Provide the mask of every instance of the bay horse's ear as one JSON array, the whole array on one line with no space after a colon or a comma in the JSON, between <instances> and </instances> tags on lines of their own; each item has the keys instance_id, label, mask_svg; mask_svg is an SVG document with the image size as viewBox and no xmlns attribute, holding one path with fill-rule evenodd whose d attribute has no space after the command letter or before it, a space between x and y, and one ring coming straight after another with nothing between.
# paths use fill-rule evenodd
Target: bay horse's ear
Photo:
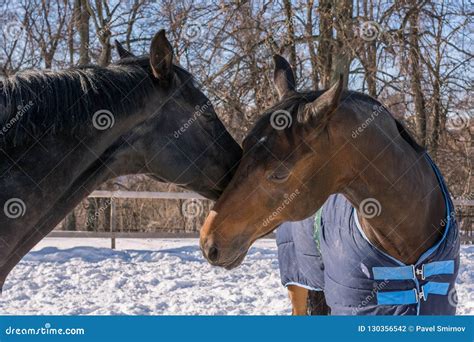
<instances>
[{"instance_id":1,"label":"bay horse's ear","mask_svg":"<svg viewBox=\"0 0 474 342\"><path fill-rule=\"evenodd\" d=\"M122 59L130 57L136 57L131 52L124 48L122 44L117 40L115 40L115 45L120 58L121 59Z\"/></svg>"},{"instance_id":2,"label":"bay horse's ear","mask_svg":"<svg viewBox=\"0 0 474 342\"><path fill-rule=\"evenodd\" d=\"M156 33L152 40L150 48L150 63L154 76L161 81L169 82L172 73L173 61L173 50L171 45L167 39L165 33L163 29Z\"/></svg>"},{"instance_id":3,"label":"bay horse's ear","mask_svg":"<svg viewBox=\"0 0 474 342\"><path fill-rule=\"evenodd\" d=\"M303 117L298 120L303 123L310 122L318 125L325 126L331 117L338 107L340 102L342 92L344 87L343 76L344 75L340 74L338 79L335 84L312 102L306 105L305 108Z\"/></svg>"},{"instance_id":4,"label":"bay horse's ear","mask_svg":"<svg viewBox=\"0 0 474 342\"><path fill-rule=\"evenodd\" d=\"M274 55L273 57L275 66L274 75L274 84L277 90L280 100L287 94L291 92L295 91L295 79L293 71L290 65L286 60L286 59L279 55Z\"/></svg>"}]
</instances>

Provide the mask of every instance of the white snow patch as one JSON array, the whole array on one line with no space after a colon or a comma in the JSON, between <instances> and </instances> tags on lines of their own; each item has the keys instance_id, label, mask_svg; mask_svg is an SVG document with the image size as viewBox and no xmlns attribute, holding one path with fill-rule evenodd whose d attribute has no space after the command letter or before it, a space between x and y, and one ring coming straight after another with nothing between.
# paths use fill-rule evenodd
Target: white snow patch
<instances>
[{"instance_id":1,"label":"white snow patch","mask_svg":"<svg viewBox=\"0 0 474 342\"><path fill-rule=\"evenodd\" d=\"M275 241L268 239L259 240L250 251L243 264L238 268L231 271L211 266L203 259L196 239L117 239L117 250L110 250L108 239L80 239L46 238L16 266L8 278L0 299L0 314L83 315L87 314L102 315L149 315L153 314L182 315L288 315L292 311L286 292L280 282ZM474 314L474 261L474 246L463 246L460 271L457 284L460 303L458 314Z\"/></svg>"},{"instance_id":2,"label":"white snow patch","mask_svg":"<svg viewBox=\"0 0 474 342\"><path fill-rule=\"evenodd\" d=\"M461 250L460 267L456 284L457 295L459 304L457 310L458 315L474 315L474 245L467 245L465 246L461 246Z\"/></svg>"}]
</instances>

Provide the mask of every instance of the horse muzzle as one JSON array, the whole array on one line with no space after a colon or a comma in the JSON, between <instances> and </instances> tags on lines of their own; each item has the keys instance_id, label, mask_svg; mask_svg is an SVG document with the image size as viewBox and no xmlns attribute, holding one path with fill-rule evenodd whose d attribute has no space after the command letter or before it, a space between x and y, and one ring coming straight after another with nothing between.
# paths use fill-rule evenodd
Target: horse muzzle
<instances>
[{"instance_id":1,"label":"horse muzzle","mask_svg":"<svg viewBox=\"0 0 474 342\"><path fill-rule=\"evenodd\" d=\"M238 267L242 262L247 254L247 250L228 248L222 248L217 245L212 238L201 239L200 247L203 255L210 264L214 266L218 266L226 268L228 270Z\"/></svg>"}]
</instances>

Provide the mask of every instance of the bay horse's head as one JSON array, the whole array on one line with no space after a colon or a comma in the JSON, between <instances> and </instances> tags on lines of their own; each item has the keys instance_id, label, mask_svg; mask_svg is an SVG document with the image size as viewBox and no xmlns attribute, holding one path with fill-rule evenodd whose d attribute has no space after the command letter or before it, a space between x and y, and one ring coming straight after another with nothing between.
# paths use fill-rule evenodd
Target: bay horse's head
<instances>
[{"instance_id":1,"label":"bay horse's head","mask_svg":"<svg viewBox=\"0 0 474 342\"><path fill-rule=\"evenodd\" d=\"M201 247L205 256L212 264L232 268L238 266L255 240L271 232L282 222L301 220L313 214L323 203L330 194L336 192L340 178L344 176L344 172L334 170L349 156L341 148L346 143L347 123L341 123L339 106L343 87L342 79L338 80L330 89L324 92L299 93L295 89L295 82L292 70L287 61L279 56L275 56L275 66L274 83L280 96L280 102L265 112L243 142L243 156L233 179L207 218L201 231ZM307 189L319 189L311 192Z\"/></svg>"},{"instance_id":2,"label":"bay horse's head","mask_svg":"<svg viewBox=\"0 0 474 342\"><path fill-rule=\"evenodd\" d=\"M151 43L149 56L136 57L117 42L117 48L121 59L118 64L125 65L142 64L147 68L155 86L151 96L162 100L156 102L150 101L143 110L150 112L149 119L135 129L132 142L134 151L142 151L142 160L138 162L145 165L145 170L136 170L147 174L160 181L175 183L187 189L197 192L210 199L216 200L230 181L241 157L241 149L218 118L211 102L202 91L190 73L173 63L173 51L163 29L156 34Z\"/></svg>"}]
</instances>

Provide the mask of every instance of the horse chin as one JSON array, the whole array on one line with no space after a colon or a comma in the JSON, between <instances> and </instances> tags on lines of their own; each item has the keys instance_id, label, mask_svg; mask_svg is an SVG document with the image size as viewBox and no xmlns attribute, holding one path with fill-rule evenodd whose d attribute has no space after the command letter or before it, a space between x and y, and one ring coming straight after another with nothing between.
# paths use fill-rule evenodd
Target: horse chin
<instances>
[{"instance_id":1,"label":"horse chin","mask_svg":"<svg viewBox=\"0 0 474 342\"><path fill-rule=\"evenodd\" d=\"M223 265L222 266L227 270L231 270L240 266L244 259L247 254L247 251L245 251L232 261Z\"/></svg>"},{"instance_id":2,"label":"horse chin","mask_svg":"<svg viewBox=\"0 0 474 342\"><path fill-rule=\"evenodd\" d=\"M255 241L271 233L274 230L271 230L271 231L264 233L257 237L251 240L251 241L246 249L241 252L233 261L226 263L222 265L225 269L230 270L239 266L243 261L248 252L248 251Z\"/></svg>"}]
</instances>

